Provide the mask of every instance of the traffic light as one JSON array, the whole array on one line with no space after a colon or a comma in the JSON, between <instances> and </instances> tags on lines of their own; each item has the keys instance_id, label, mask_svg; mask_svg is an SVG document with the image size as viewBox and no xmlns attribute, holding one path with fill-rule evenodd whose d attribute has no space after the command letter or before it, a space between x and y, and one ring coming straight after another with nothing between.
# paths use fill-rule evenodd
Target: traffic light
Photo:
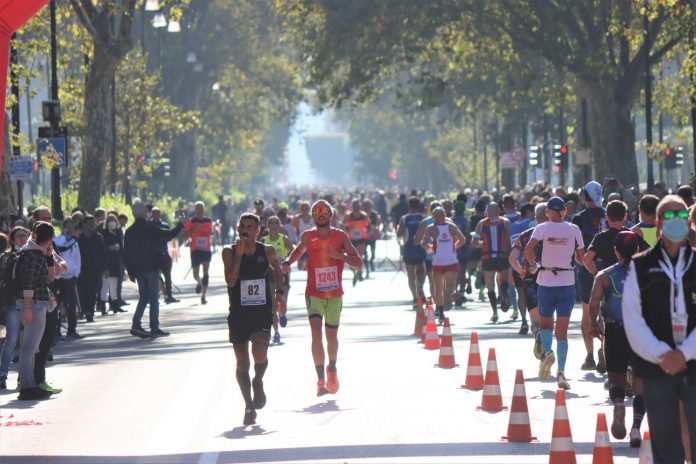
<instances>
[{"instance_id":1,"label":"traffic light","mask_svg":"<svg viewBox=\"0 0 696 464\"><path fill-rule=\"evenodd\" d=\"M567 164L568 149L566 145L555 144L553 148L554 148L553 155L553 162L554 166L563 166Z\"/></svg>"},{"instance_id":2,"label":"traffic light","mask_svg":"<svg viewBox=\"0 0 696 464\"><path fill-rule=\"evenodd\" d=\"M664 150L664 165L665 169L676 169L677 167L676 161L676 157L674 152L670 146L666 146Z\"/></svg>"},{"instance_id":3,"label":"traffic light","mask_svg":"<svg viewBox=\"0 0 696 464\"><path fill-rule=\"evenodd\" d=\"M673 155L675 163L677 167L680 167L684 165L684 147L682 146L678 146L680 147L676 147L674 155Z\"/></svg>"},{"instance_id":4,"label":"traffic light","mask_svg":"<svg viewBox=\"0 0 696 464\"><path fill-rule=\"evenodd\" d=\"M532 166L539 166L540 154L543 148L539 145L534 145L530 147L529 152L529 165Z\"/></svg>"},{"instance_id":5,"label":"traffic light","mask_svg":"<svg viewBox=\"0 0 696 464\"><path fill-rule=\"evenodd\" d=\"M169 177L170 175L170 159L165 157L161 159L162 163L162 168L163 176L165 177Z\"/></svg>"}]
</instances>

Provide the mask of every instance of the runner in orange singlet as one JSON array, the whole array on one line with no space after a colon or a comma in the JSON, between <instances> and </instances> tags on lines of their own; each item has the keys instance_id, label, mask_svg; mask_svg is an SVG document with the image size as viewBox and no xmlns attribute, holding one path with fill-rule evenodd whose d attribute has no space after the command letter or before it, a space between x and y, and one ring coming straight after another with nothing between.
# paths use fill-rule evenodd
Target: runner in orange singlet
<instances>
[{"instance_id":1,"label":"runner in orange singlet","mask_svg":"<svg viewBox=\"0 0 696 464\"><path fill-rule=\"evenodd\" d=\"M361 258L364 254L368 240L368 229L370 225L370 221L368 216L365 212L361 210L361 204L360 200L356 199L352 201L352 210L343 217L343 227L350 238L351 243L357 250ZM354 276L353 279L353 287L359 281L363 281L362 268L362 264L358 267L353 267Z\"/></svg>"},{"instance_id":2,"label":"runner in orange singlet","mask_svg":"<svg viewBox=\"0 0 696 464\"><path fill-rule=\"evenodd\" d=\"M331 226L332 209L328 202L321 200L315 203L312 208L312 216L316 226L302 234L299 244L282 264L282 272L288 272L291 264L295 262L306 252L307 256L307 283L305 295L312 338L312 353L318 378L317 387L317 396L337 392L339 387L336 365L338 346L337 334L342 306L342 272L345 263L357 269L362 265L362 259L346 234L341 230ZM325 354L322 333L322 319L324 319L329 363L326 369L326 381L324 372Z\"/></svg>"},{"instance_id":3,"label":"runner in orange singlet","mask_svg":"<svg viewBox=\"0 0 696 464\"><path fill-rule=\"evenodd\" d=\"M194 279L196 280L196 293L201 293L201 304L207 304L206 293L209 281L208 271L212 255L210 238L213 230L213 223L211 219L204 216L205 206L203 202L199 201L195 203L195 216L187 221L184 228L184 240L190 236L191 240L190 248L191 252L191 265ZM202 264L203 270L203 277L199 276L199 268Z\"/></svg>"}]
</instances>

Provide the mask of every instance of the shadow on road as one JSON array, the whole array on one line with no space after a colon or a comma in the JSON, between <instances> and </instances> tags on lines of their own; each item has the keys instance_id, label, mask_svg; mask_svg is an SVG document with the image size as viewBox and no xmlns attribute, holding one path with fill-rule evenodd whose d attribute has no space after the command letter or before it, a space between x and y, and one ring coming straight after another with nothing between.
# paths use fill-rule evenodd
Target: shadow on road
<instances>
[{"instance_id":1,"label":"shadow on road","mask_svg":"<svg viewBox=\"0 0 696 464\"><path fill-rule=\"evenodd\" d=\"M252 436L260 436L267 435L277 432L275 431L269 431L265 430L262 426L258 425L254 425L250 426L244 426L236 427L229 431L224 432L221 436L225 438L232 439L243 439Z\"/></svg>"}]
</instances>

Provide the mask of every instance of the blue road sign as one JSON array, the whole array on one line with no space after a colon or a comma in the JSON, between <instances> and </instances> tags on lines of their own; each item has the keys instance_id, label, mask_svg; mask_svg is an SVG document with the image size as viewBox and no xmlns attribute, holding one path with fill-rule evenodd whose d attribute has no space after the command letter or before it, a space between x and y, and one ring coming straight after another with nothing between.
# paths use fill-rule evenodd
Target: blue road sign
<instances>
[{"instance_id":1,"label":"blue road sign","mask_svg":"<svg viewBox=\"0 0 696 464\"><path fill-rule=\"evenodd\" d=\"M16 180L26 181L32 179L33 169L33 162L31 156L25 155L26 156L15 157L11 158L10 165L11 176L11 180L15 181Z\"/></svg>"},{"instance_id":2,"label":"blue road sign","mask_svg":"<svg viewBox=\"0 0 696 464\"><path fill-rule=\"evenodd\" d=\"M43 138L37 140L37 161L40 166L45 167L46 164L50 164L53 167L58 167L62 165L66 165L66 140L63 138L49 138L47 139ZM44 163L44 158L51 159L50 163Z\"/></svg>"}]
</instances>

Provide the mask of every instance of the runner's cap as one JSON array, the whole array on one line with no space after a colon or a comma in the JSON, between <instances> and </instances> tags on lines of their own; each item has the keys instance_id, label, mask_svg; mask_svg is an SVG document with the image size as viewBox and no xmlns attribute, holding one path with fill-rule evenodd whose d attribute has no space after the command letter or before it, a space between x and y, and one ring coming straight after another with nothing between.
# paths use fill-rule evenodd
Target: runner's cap
<instances>
[{"instance_id":1,"label":"runner's cap","mask_svg":"<svg viewBox=\"0 0 696 464\"><path fill-rule=\"evenodd\" d=\"M551 197L547 203L547 209L559 212L565 210L566 206L564 200L559 197Z\"/></svg>"},{"instance_id":2,"label":"runner's cap","mask_svg":"<svg viewBox=\"0 0 696 464\"><path fill-rule=\"evenodd\" d=\"M585 185L584 189L586 190L587 194L592 201L597 205L602 205L604 200L602 193L602 186L598 182L594 181L590 181Z\"/></svg>"}]
</instances>

